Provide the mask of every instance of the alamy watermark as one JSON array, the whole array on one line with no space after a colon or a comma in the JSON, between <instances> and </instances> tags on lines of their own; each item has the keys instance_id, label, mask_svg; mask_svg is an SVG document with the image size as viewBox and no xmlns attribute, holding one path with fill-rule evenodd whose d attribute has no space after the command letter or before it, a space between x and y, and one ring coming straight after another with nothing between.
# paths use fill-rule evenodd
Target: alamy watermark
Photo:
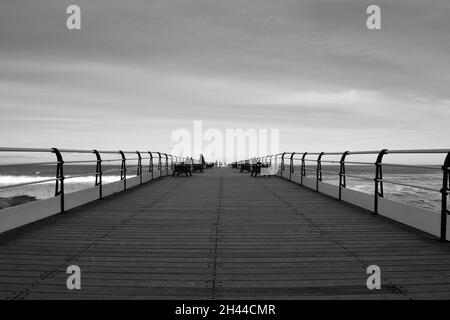
<instances>
[{"instance_id":1,"label":"alamy watermark","mask_svg":"<svg viewBox=\"0 0 450 320\"><path fill-rule=\"evenodd\" d=\"M79 266L75 265L70 265L69 267L68 265L66 272L69 276L66 281L66 285L69 290L80 290L81 288L81 270Z\"/></svg>"},{"instance_id":2,"label":"alamy watermark","mask_svg":"<svg viewBox=\"0 0 450 320\"><path fill-rule=\"evenodd\" d=\"M66 9L66 14L70 15L66 18L66 26L68 30L80 30L81 28L81 8L77 5L69 5Z\"/></svg>"},{"instance_id":3,"label":"alamy watermark","mask_svg":"<svg viewBox=\"0 0 450 320\"><path fill-rule=\"evenodd\" d=\"M381 270L379 266L377 265L369 265L371 266L367 267L367 271L366 271L370 276L367 278L366 285L369 290L380 290L381 288Z\"/></svg>"},{"instance_id":4,"label":"alamy watermark","mask_svg":"<svg viewBox=\"0 0 450 320\"><path fill-rule=\"evenodd\" d=\"M171 135L171 140L177 143L170 152L183 157L196 157L202 154L208 160L227 162L232 162L245 159L252 157L278 153L280 149L280 136L279 129L229 128L222 130L215 128L211 128L205 129L203 121L194 121L192 129L180 128L173 131Z\"/></svg>"},{"instance_id":5,"label":"alamy watermark","mask_svg":"<svg viewBox=\"0 0 450 320\"><path fill-rule=\"evenodd\" d=\"M81 30L81 10L80 6L74 4L70 4L66 9L66 13L68 16L66 20L66 26L68 30ZM366 20L366 25L367 29L372 30L381 30L381 9L379 5L370 4L366 9L365 13L369 15Z\"/></svg>"},{"instance_id":6,"label":"alamy watermark","mask_svg":"<svg viewBox=\"0 0 450 320\"><path fill-rule=\"evenodd\" d=\"M381 30L381 8L377 5L369 5L366 10L366 13L369 14L369 15L366 21L366 25L367 29L372 30Z\"/></svg>"}]
</instances>

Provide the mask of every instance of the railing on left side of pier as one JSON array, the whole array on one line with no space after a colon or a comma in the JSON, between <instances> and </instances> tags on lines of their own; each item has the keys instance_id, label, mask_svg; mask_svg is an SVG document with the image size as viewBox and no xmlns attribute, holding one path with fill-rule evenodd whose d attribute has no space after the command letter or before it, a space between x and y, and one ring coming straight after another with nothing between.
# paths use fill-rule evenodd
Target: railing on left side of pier
<instances>
[{"instance_id":1,"label":"railing on left side of pier","mask_svg":"<svg viewBox=\"0 0 450 320\"><path fill-rule=\"evenodd\" d=\"M8 148L0 148L0 154L11 153L24 154L28 153L53 154L56 161L35 162L25 163L15 159L16 163L6 164L0 164L0 167L16 166L35 166L42 165L54 166L56 174L54 178L0 186L0 190L12 189L27 186L55 182L55 188L54 197L7 208L0 210L0 233L58 213L63 213L68 210L87 203L130 188L154 179L171 174L175 163L182 162L184 158L160 152L150 151L129 151L87 150L47 148ZM95 178L95 182L92 187L68 193L65 189L65 181L72 179L90 176ZM94 172L70 175L65 175L65 169L69 165L83 165L92 163L96 168ZM68 161L63 158L66 154L79 155L90 155L96 158L91 160L74 160ZM103 178L106 174L120 174L120 180L104 184ZM120 169L116 168L104 170L104 164L120 164ZM118 156L111 159L105 159L105 155ZM136 165L130 166L129 161L137 161ZM132 171L132 177L126 176ZM148 165L144 164L148 159Z\"/></svg>"}]
</instances>

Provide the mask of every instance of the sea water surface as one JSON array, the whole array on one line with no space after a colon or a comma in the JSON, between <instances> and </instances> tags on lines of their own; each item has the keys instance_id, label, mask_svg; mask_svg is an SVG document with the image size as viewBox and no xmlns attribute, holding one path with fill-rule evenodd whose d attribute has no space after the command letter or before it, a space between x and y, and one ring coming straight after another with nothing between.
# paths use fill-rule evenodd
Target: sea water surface
<instances>
[{"instance_id":1,"label":"sea water surface","mask_svg":"<svg viewBox=\"0 0 450 320\"><path fill-rule=\"evenodd\" d=\"M52 179L56 178L56 165L33 165L27 166L20 165L12 166L0 167L0 187ZM96 167L85 165L64 165L64 173L65 179L64 184L65 192L70 193L95 186L95 175ZM55 181L34 184L5 189L0 189L0 198L4 198L16 196L26 195L34 197L37 199L46 199L54 196L55 192ZM113 170L116 172L107 173L103 174L102 179L103 184L114 182L120 180L120 165L103 165L101 170L106 171ZM137 168L127 170L127 179L137 175ZM92 176L70 177L92 173Z\"/></svg>"}]
</instances>

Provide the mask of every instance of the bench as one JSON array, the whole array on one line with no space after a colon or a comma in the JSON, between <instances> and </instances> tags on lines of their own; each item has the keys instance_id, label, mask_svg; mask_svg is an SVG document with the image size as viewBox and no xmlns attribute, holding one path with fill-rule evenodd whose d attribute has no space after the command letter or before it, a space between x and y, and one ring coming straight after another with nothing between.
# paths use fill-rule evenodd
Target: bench
<instances>
[{"instance_id":1,"label":"bench","mask_svg":"<svg viewBox=\"0 0 450 320\"><path fill-rule=\"evenodd\" d=\"M174 164L173 175L177 174L177 176L184 173L187 176L192 176L190 164L186 164L183 162L182 162L178 164Z\"/></svg>"},{"instance_id":2,"label":"bench","mask_svg":"<svg viewBox=\"0 0 450 320\"><path fill-rule=\"evenodd\" d=\"M242 163L240 166L240 171L241 173L245 171L247 172L251 172L251 167L249 162L244 162L246 163Z\"/></svg>"},{"instance_id":3,"label":"bench","mask_svg":"<svg viewBox=\"0 0 450 320\"><path fill-rule=\"evenodd\" d=\"M259 174L261 174L261 169L264 168L269 168L269 164L268 163L264 163L258 162L256 164L252 164L251 175L252 176L256 177ZM270 178L270 175L268 173L268 169L266 174L266 171L264 175L268 175Z\"/></svg>"},{"instance_id":4,"label":"bench","mask_svg":"<svg viewBox=\"0 0 450 320\"><path fill-rule=\"evenodd\" d=\"M203 172L204 167L202 163L193 163L192 166L192 172Z\"/></svg>"}]
</instances>

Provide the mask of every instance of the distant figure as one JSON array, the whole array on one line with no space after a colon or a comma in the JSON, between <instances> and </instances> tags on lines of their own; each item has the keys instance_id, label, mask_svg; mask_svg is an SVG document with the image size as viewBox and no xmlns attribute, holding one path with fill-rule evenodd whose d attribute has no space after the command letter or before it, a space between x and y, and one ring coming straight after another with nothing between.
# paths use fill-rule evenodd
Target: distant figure
<instances>
[{"instance_id":1,"label":"distant figure","mask_svg":"<svg viewBox=\"0 0 450 320\"><path fill-rule=\"evenodd\" d=\"M260 174L261 162L255 158L253 158L249 161L251 161L251 176L252 176L256 177L259 172Z\"/></svg>"},{"instance_id":2,"label":"distant figure","mask_svg":"<svg viewBox=\"0 0 450 320\"><path fill-rule=\"evenodd\" d=\"M187 158L185 162L185 163L186 170L190 176L192 176L192 172L191 170L193 163L193 162L192 158Z\"/></svg>"}]
</instances>

